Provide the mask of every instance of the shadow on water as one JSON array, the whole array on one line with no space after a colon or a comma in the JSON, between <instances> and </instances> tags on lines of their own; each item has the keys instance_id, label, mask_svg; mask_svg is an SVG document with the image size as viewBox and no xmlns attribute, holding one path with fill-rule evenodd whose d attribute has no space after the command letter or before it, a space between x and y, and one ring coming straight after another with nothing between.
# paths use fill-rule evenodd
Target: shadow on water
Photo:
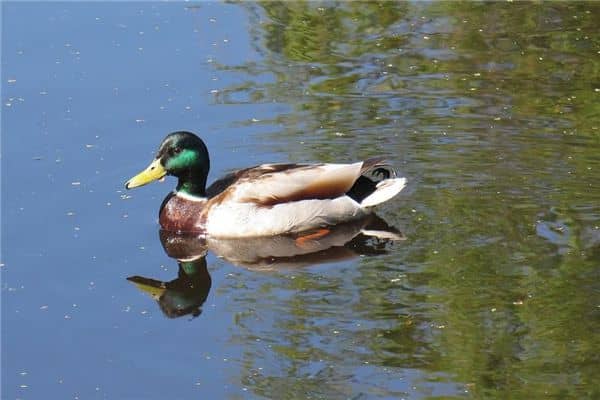
<instances>
[{"instance_id":1,"label":"shadow on water","mask_svg":"<svg viewBox=\"0 0 600 400\"><path fill-rule=\"evenodd\" d=\"M176 318L188 315L196 317L202 313L202 306L206 300L210 291L212 282L207 266L206 256L209 250L232 264L252 270L265 271L304 267L352 259L359 256L370 256L388 254L387 248L392 242L404 240L402 233L374 213L363 218L334 226L327 227L326 234L306 232L299 234L255 238L235 239L223 239L207 238L193 234L184 234L163 230L159 230L160 241L167 255L178 262L178 273L176 278L167 282L141 276L131 276L126 278L156 301L164 315L169 318Z\"/></svg>"}]
</instances>

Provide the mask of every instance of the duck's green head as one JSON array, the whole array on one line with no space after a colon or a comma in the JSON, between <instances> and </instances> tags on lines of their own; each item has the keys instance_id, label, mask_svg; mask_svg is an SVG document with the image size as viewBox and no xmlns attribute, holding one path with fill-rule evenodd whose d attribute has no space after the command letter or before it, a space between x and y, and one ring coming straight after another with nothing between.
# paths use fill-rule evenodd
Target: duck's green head
<instances>
[{"instance_id":1,"label":"duck's green head","mask_svg":"<svg viewBox=\"0 0 600 400\"><path fill-rule=\"evenodd\" d=\"M149 166L143 171L129 180L125 185L126 189L130 189L141 186L162 178L166 175L172 175L179 179L177 190L190 194L204 196L205 192L205 187L210 165L208 151L203 141L193 133L182 131L178 131L170 134L164 139L159 148L155 158Z\"/></svg>"}]
</instances>

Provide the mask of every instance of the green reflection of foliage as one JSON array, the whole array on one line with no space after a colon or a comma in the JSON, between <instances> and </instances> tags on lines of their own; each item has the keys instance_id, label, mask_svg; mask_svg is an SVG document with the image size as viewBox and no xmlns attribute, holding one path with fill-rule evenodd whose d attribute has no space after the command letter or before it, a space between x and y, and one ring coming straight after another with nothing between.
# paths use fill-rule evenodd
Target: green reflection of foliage
<instances>
[{"instance_id":1,"label":"green reflection of foliage","mask_svg":"<svg viewBox=\"0 0 600 400\"><path fill-rule=\"evenodd\" d=\"M252 24L253 36L261 39L256 48L264 57L264 64L235 67L252 76L269 73L275 78L268 83L247 82L232 92L261 92L250 101L286 103L292 110L260 122L271 129L265 136L276 150L295 160L344 161L383 153L400 164L414 188L396 204L383 209L387 216L405 229L409 240L389 256L363 260L344 282L325 282L316 274L300 274L301 280L283 283L285 289L300 294L284 301L287 318L274 324L280 335L271 350L285 361L281 373L248 380L260 396L274 396L272 388L291 383L299 391L336 399L354 392L342 383L349 371L328 372L332 387L309 375L293 379L310 363L369 365L401 371L419 369L436 381L458 382L475 398L598 398L599 365L598 261L600 256L600 174L600 57L600 33L597 25L600 3L479 3L450 1L425 3L383 2L266 2L241 5L263 23ZM362 321L360 328L349 322L338 327L337 346L325 342L333 327L314 326L315 321L350 321ZM372 396L392 396L391 391L373 389Z\"/></svg>"}]
</instances>

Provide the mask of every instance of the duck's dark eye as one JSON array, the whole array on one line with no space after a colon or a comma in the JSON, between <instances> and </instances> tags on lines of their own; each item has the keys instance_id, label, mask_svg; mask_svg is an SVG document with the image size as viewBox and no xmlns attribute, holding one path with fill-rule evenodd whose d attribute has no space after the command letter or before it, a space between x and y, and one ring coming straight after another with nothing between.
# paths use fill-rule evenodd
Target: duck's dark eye
<instances>
[{"instance_id":1,"label":"duck's dark eye","mask_svg":"<svg viewBox=\"0 0 600 400\"><path fill-rule=\"evenodd\" d=\"M178 154L181 153L182 149L179 147L175 147L173 150L174 154Z\"/></svg>"}]
</instances>

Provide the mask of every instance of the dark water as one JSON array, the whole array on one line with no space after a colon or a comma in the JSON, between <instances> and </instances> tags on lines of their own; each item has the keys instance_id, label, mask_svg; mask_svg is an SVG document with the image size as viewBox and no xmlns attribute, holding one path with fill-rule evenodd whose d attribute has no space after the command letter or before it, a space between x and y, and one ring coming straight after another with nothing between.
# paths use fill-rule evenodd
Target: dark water
<instances>
[{"instance_id":1,"label":"dark water","mask_svg":"<svg viewBox=\"0 0 600 400\"><path fill-rule=\"evenodd\" d=\"M201 398L370 399L374 398L589 399L600 397L600 55L600 6L596 3L216 3L2 3L2 399L178 399ZM233 168L274 161L351 161L385 154L409 180L409 188L377 211L381 218L404 233L406 240L394 243L357 243L302 260L301 266L246 262L240 245L227 258L211 252L181 266L164 252L156 221L157 209L174 181L124 193L123 182L147 164L165 133L186 128L202 135L212 154L211 180ZM154 299L125 279L132 276L149 287L169 290L172 308L187 301L187 315L168 319ZM202 245L188 243L184 250L202 256Z\"/></svg>"}]
</instances>

